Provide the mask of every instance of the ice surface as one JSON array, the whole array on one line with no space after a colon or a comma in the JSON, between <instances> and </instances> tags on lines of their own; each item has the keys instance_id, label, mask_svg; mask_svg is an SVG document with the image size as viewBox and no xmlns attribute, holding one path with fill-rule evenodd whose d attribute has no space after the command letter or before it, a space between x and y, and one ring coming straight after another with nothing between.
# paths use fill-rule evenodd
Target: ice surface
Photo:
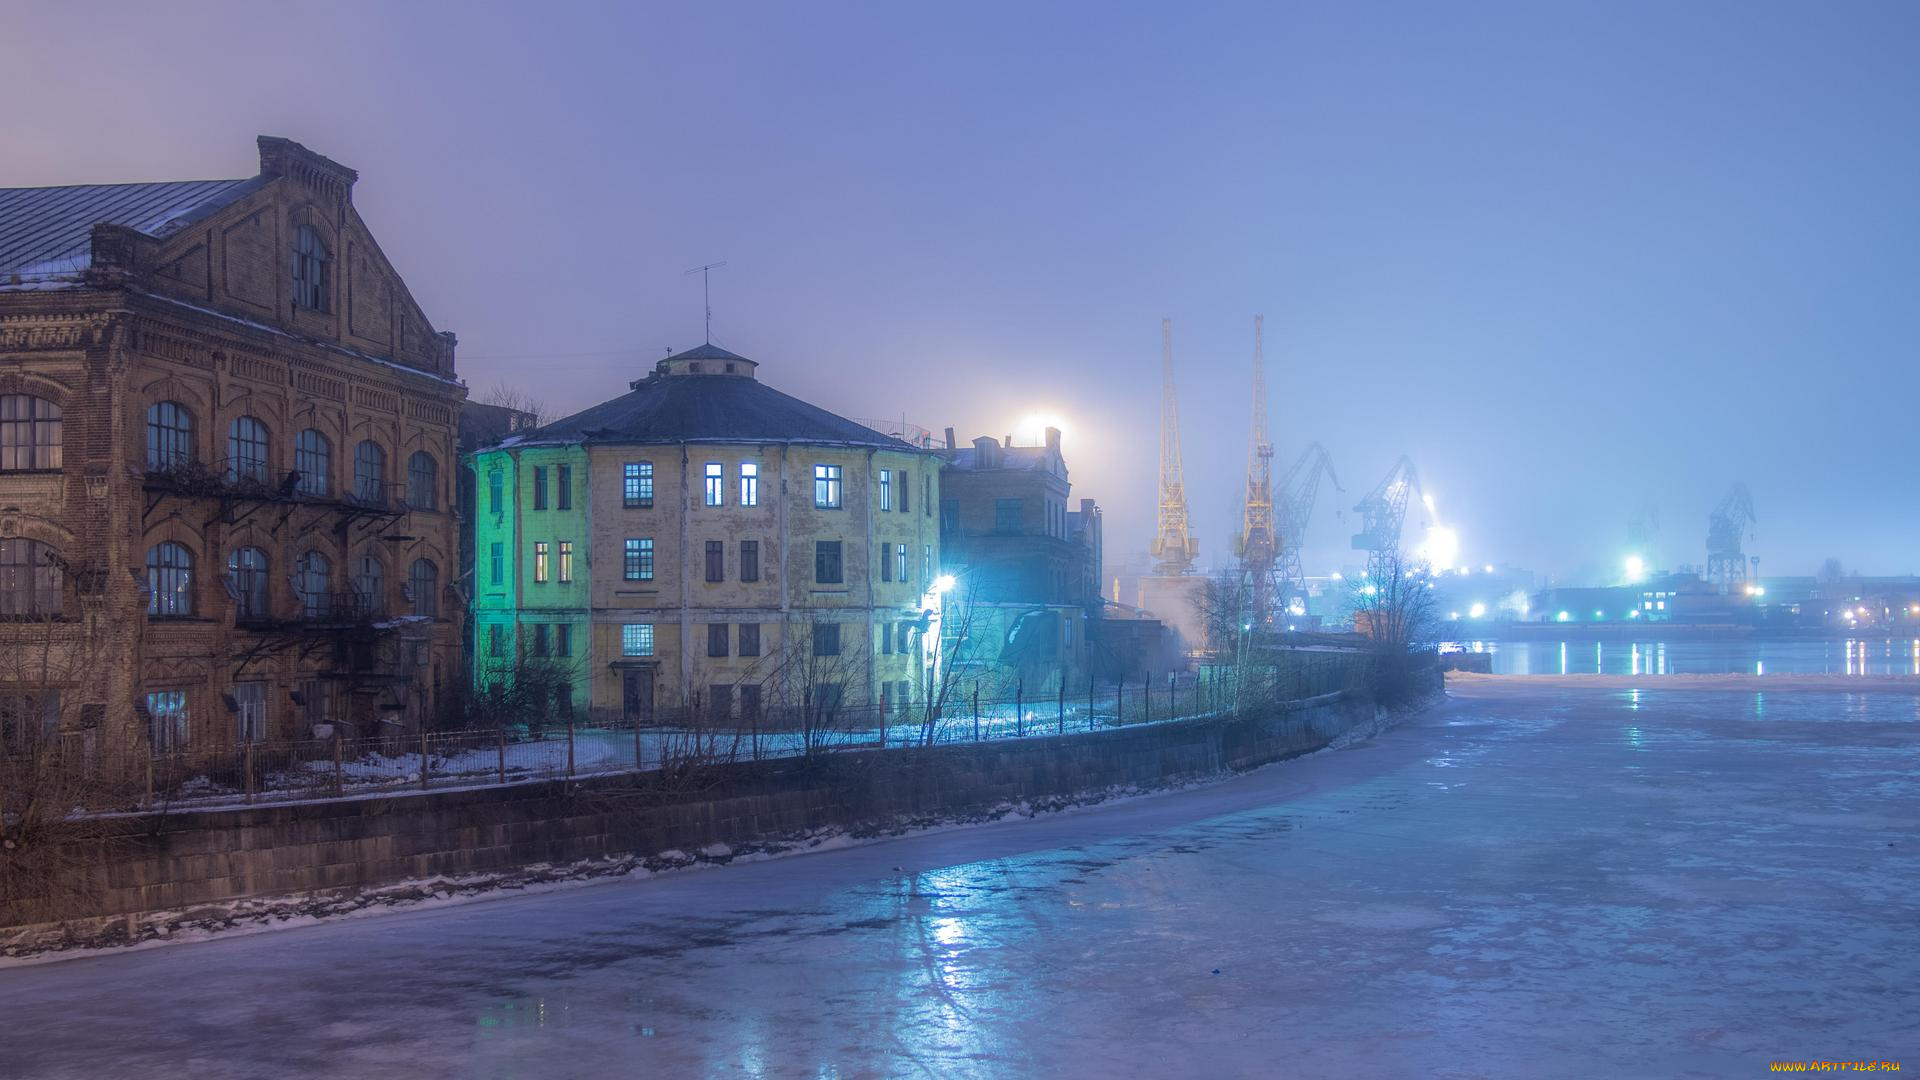
<instances>
[{"instance_id":1,"label":"ice surface","mask_svg":"<svg viewBox=\"0 0 1920 1080\"><path fill-rule=\"evenodd\" d=\"M0 1074L36 1077L1136 1076L1756 1076L1774 1059L1914 1059L1920 1048L1920 699L1910 694L1694 688L1642 689L1468 680L1446 705L1371 741L1207 787L1080 813L938 833L809 856L0 972Z\"/></svg>"}]
</instances>

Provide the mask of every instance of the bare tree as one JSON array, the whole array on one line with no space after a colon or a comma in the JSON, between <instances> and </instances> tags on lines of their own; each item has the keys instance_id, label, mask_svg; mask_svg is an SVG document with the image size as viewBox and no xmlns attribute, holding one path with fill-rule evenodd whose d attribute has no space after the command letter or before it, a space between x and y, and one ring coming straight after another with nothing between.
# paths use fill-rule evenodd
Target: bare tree
<instances>
[{"instance_id":1,"label":"bare tree","mask_svg":"<svg viewBox=\"0 0 1920 1080\"><path fill-rule=\"evenodd\" d=\"M1431 641L1439 625L1431 572L1424 566L1395 551L1379 559L1378 571L1349 582L1350 600L1356 630L1384 651L1405 654L1420 644Z\"/></svg>"},{"instance_id":2,"label":"bare tree","mask_svg":"<svg viewBox=\"0 0 1920 1080\"><path fill-rule=\"evenodd\" d=\"M846 631L863 624L833 620L830 612L812 610L782 625L782 640L762 684L771 692L778 720L799 730L803 753L810 756L845 745L854 740L856 731L865 731L872 712L867 696L872 673L869 643Z\"/></svg>"},{"instance_id":3,"label":"bare tree","mask_svg":"<svg viewBox=\"0 0 1920 1080\"><path fill-rule=\"evenodd\" d=\"M1248 699L1258 683L1250 663L1261 635L1265 632L1267 611L1247 575L1231 571L1223 575L1208 578L1195 601L1208 640L1207 645L1223 683L1224 700L1237 712L1250 704Z\"/></svg>"},{"instance_id":4,"label":"bare tree","mask_svg":"<svg viewBox=\"0 0 1920 1080\"><path fill-rule=\"evenodd\" d=\"M503 379L495 382L477 398L482 403L509 409L525 414L531 418L526 426L537 427L553 419L544 400L519 387L510 384Z\"/></svg>"}]
</instances>

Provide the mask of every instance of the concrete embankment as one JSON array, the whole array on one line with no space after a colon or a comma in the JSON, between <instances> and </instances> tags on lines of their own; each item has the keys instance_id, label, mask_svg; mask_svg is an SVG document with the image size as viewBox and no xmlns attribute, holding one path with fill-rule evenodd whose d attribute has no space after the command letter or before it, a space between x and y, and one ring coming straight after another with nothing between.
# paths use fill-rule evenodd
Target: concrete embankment
<instances>
[{"instance_id":1,"label":"concrete embankment","mask_svg":"<svg viewBox=\"0 0 1920 1080\"><path fill-rule=\"evenodd\" d=\"M1239 718L1208 716L1080 734L705 766L678 774L645 773L383 797L128 816L71 851L69 880L54 882L62 922L28 921L24 909L0 910L0 947L11 953L80 944L116 944L150 939L184 927L218 927L246 911L252 918L327 915L450 891L469 891L810 848L830 838L889 835L920 827L1055 810L1198 781L1310 753L1381 722L1374 703L1345 694L1331 694Z\"/></svg>"}]
</instances>

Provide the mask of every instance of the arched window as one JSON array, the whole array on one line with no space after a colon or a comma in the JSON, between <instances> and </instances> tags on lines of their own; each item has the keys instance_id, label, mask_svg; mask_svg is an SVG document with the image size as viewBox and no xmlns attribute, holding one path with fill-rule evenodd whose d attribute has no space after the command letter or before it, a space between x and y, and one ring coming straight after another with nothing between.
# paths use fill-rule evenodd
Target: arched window
<instances>
[{"instance_id":1,"label":"arched window","mask_svg":"<svg viewBox=\"0 0 1920 1080\"><path fill-rule=\"evenodd\" d=\"M330 255L318 233L311 225L302 225L297 229L292 264L293 300L296 306L319 312L328 312L327 272Z\"/></svg>"},{"instance_id":2,"label":"arched window","mask_svg":"<svg viewBox=\"0 0 1920 1080\"><path fill-rule=\"evenodd\" d=\"M424 558L414 560L409 569L408 580L408 590L411 595L411 611L415 616L437 617L438 595L438 570L436 564Z\"/></svg>"},{"instance_id":3,"label":"arched window","mask_svg":"<svg viewBox=\"0 0 1920 1080\"><path fill-rule=\"evenodd\" d=\"M26 394L0 395L0 471L56 469L62 465L62 423L60 406L48 400Z\"/></svg>"},{"instance_id":4,"label":"arched window","mask_svg":"<svg viewBox=\"0 0 1920 1080\"><path fill-rule=\"evenodd\" d=\"M407 503L412 509L436 510L437 463L432 455L424 451L418 451L409 457Z\"/></svg>"},{"instance_id":5,"label":"arched window","mask_svg":"<svg viewBox=\"0 0 1920 1080\"><path fill-rule=\"evenodd\" d=\"M17 538L0 540L0 616L14 618L59 615L62 609L62 563L54 549L38 541Z\"/></svg>"},{"instance_id":6,"label":"arched window","mask_svg":"<svg viewBox=\"0 0 1920 1080\"><path fill-rule=\"evenodd\" d=\"M191 463L194 458L192 442L192 416L183 405L172 401L161 401L150 406L147 415L147 462L149 470L160 471L177 468Z\"/></svg>"},{"instance_id":7,"label":"arched window","mask_svg":"<svg viewBox=\"0 0 1920 1080\"><path fill-rule=\"evenodd\" d=\"M331 495L331 444L327 436L315 429L306 429L297 434L295 448L295 468L299 474L297 489L301 494L319 497Z\"/></svg>"},{"instance_id":8,"label":"arched window","mask_svg":"<svg viewBox=\"0 0 1920 1080\"><path fill-rule=\"evenodd\" d=\"M146 560L147 580L150 588L148 614L157 617L180 617L193 615L192 580L192 557L187 548L177 542L165 541L149 549Z\"/></svg>"},{"instance_id":9,"label":"arched window","mask_svg":"<svg viewBox=\"0 0 1920 1080\"><path fill-rule=\"evenodd\" d=\"M385 614L384 568L376 557L364 555L354 560L353 567L352 587L359 612L364 615L377 617Z\"/></svg>"},{"instance_id":10,"label":"arched window","mask_svg":"<svg viewBox=\"0 0 1920 1080\"><path fill-rule=\"evenodd\" d=\"M384 449L377 443L367 439L356 446L354 458L354 482L353 493L356 499L369 504L384 504L386 455Z\"/></svg>"},{"instance_id":11,"label":"arched window","mask_svg":"<svg viewBox=\"0 0 1920 1080\"><path fill-rule=\"evenodd\" d=\"M330 582L331 569L330 560L322 553L308 550L297 558L294 579L295 590L300 602L303 616L310 619L326 617L330 611Z\"/></svg>"},{"instance_id":12,"label":"arched window","mask_svg":"<svg viewBox=\"0 0 1920 1080\"><path fill-rule=\"evenodd\" d=\"M268 436L266 426L253 416L243 416L231 421L229 431L227 477L230 482L248 481L265 484L268 480Z\"/></svg>"},{"instance_id":13,"label":"arched window","mask_svg":"<svg viewBox=\"0 0 1920 1080\"><path fill-rule=\"evenodd\" d=\"M237 618L259 618L269 613L268 582L268 556L263 550L255 547L242 547L230 552L228 570L232 581Z\"/></svg>"}]
</instances>

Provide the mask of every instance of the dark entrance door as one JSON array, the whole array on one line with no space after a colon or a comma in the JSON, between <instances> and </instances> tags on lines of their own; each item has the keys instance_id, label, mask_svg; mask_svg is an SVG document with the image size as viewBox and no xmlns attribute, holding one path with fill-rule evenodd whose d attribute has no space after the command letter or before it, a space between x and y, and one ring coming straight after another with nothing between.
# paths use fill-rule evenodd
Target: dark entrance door
<instances>
[{"instance_id":1,"label":"dark entrance door","mask_svg":"<svg viewBox=\"0 0 1920 1080\"><path fill-rule=\"evenodd\" d=\"M627 721L637 723L651 723L653 716L653 670L646 668L631 668L622 670L623 716Z\"/></svg>"}]
</instances>

